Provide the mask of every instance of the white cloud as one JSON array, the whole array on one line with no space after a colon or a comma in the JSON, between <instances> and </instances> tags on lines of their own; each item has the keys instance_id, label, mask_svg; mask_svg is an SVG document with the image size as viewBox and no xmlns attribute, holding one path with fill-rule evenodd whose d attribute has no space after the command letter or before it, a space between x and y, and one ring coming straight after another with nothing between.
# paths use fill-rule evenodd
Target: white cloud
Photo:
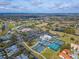
<instances>
[{"instance_id":1,"label":"white cloud","mask_svg":"<svg viewBox=\"0 0 79 59\"><path fill-rule=\"evenodd\" d=\"M31 8L25 7L19 7L13 8L15 7L10 7L0 6L0 9L7 10L31 10Z\"/></svg>"},{"instance_id":2,"label":"white cloud","mask_svg":"<svg viewBox=\"0 0 79 59\"><path fill-rule=\"evenodd\" d=\"M0 2L0 5L4 6L5 5L10 5L12 3L8 2Z\"/></svg>"},{"instance_id":3,"label":"white cloud","mask_svg":"<svg viewBox=\"0 0 79 59\"><path fill-rule=\"evenodd\" d=\"M57 3L59 4L53 3L55 4L48 5L47 8L52 9L59 9L72 8L79 8L79 5L78 4L68 3Z\"/></svg>"}]
</instances>

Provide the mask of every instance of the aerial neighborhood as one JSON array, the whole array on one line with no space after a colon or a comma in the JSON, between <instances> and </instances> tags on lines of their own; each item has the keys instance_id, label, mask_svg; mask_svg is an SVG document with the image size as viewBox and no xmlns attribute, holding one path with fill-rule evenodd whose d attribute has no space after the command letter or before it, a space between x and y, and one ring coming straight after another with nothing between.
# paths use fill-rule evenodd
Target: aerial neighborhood
<instances>
[{"instance_id":1,"label":"aerial neighborhood","mask_svg":"<svg viewBox=\"0 0 79 59\"><path fill-rule=\"evenodd\" d=\"M0 59L79 59L79 17L73 16L63 16L65 17L61 16L30 16L32 17L24 16L6 16L8 17L4 16L0 16ZM71 20L72 19L74 20Z\"/></svg>"}]
</instances>

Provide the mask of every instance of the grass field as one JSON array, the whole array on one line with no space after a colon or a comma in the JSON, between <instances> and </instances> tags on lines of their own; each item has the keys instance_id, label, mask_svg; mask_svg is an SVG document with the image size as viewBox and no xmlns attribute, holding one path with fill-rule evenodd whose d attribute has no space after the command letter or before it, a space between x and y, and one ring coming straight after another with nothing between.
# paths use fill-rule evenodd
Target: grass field
<instances>
[{"instance_id":1,"label":"grass field","mask_svg":"<svg viewBox=\"0 0 79 59\"><path fill-rule=\"evenodd\" d=\"M49 49L51 48L46 48L45 50L40 53L48 59L60 59L60 57L58 55L59 51L56 52L56 51Z\"/></svg>"},{"instance_id":2,"label":"grass field","mask_svg":"<svg viewBox=\"0 0 79 59\"><path fill-rule=\"evenodd\" d=\"M62 40L66 43L75 43L75 42L76 38L78 40L79 38L79 36L74 35L70 34L65 34L67 33L53 31L49 31L51 34L55 34L59 35L61 40ZM71 38L74 38L75 40L71 40ZM79 42L76 42L78 43L79 43Z\"/></svg>"},{"instance_id":3,"label":"grass field","mask_svg":"<svg viewBox=\"0 0 79 59\"><path fill-rule=\"evenodd\" d=\"M15 27L15 24L11 23L9 23L8 26L9 29L11 29Z\"/></svg>"}]
</instances>

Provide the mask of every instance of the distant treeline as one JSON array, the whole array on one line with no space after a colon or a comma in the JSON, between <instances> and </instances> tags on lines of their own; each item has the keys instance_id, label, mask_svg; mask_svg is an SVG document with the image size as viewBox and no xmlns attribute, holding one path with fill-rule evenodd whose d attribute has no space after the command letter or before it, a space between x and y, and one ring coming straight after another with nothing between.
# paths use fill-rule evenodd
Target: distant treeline
<instances>
[{"instance_id":1,"label":"distant treeline","mask_svg":"<svg viewBox=\"0 0 79 59\"><path fill-rule=\"evenodd\" d=\"M0 19L7 20L23 20L31 18L35 18L33 19L38 20L38 19L41 20L39 19L46 20L43 18L48 17L50 19L51 19L55 20L53 19L58 20L79 20L79 13L0 13ZM59 17L61 18L58 18Z\"/></svg>"}]
</instances>

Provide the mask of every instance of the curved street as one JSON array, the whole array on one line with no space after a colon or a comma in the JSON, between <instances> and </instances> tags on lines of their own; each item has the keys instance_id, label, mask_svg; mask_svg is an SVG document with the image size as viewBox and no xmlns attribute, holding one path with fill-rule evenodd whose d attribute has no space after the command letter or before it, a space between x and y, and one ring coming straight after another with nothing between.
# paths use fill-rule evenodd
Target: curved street
<instances>
[{"instance_id":1,"label":"curved street","mask_svg":"<svg viewBox=\"0 0 79 59\"><path fill-rule=\"evenodd\" d=\"M24 42L22 42L22 44L24 47L30 51L36 56L40 59L46 59L43 55L37 52L32 49Z\"/></svg>"}]
</instances>

